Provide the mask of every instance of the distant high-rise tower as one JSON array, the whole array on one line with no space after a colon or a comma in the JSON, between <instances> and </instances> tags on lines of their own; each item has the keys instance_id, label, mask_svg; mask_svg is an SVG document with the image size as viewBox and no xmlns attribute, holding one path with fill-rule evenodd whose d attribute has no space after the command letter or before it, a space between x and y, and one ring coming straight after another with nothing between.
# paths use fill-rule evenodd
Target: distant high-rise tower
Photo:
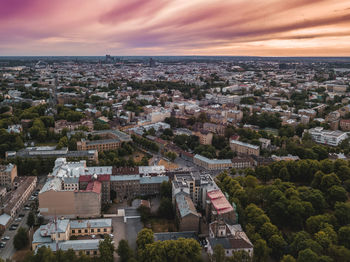
<instances>
[{"instance_id":1,"label":"distant high-rise tower","mask_svg":"<svg viewBox=\"0 0 350 262\"><path fill-rule=\"evenodd\" d=\"M110 56L112 55L106 55L106 62L109 63L113 63L114 62L114 58L112 57Z\"/></svg>"},{"instance_id":2,"label":"distant high-rise tower","mask_svg":"<svg viewBox=\"0 0 350 262\"><path fill-rule=\"evenodd\" d=\"M150 67L155 67L156 65L155 61L151 58L150 57L149 64Z\"/></svg>"}]
</instances>

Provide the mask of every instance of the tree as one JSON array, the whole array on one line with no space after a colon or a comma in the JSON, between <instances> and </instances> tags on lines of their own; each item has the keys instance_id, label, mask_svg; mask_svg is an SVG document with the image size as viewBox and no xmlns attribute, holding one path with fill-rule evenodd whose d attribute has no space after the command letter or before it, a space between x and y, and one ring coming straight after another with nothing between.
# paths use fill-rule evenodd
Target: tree
<instances>
[{"instance_id":1,"label":"tree","mask_svg":"<svg viewBox=\"0 0 350 262\"><path fill-rule=\"evenodd\" d=\"M281 262L296 262L296 260L293 256L289 255L285 255L281 260Z\"/></svg>"},{"instance_id":2,"label":"tree","mask_svg":"<svg viewBox=\"0 0 350 262\"><path fill-rule=\"evenodd\" d=\"M30 228L34 226L35 222L35 216L32 210L31 212L29 212L27 219L27 224Z\"/></svg>"},{"instance_id":3,"label":"tree","mask_svg":"<svg viewBox=\"0 0 350 262\"><path fill-rule=\"evenodd\" d=\"M138 210L141 216L141 220L144 224L148 222L148 220L151 216L151 212L150 208L144 205L142 205L136 210Z\"/></svg>"},{"instance_id":4,"label":"tree","mask_svg":"<svg viewBox=\"0 0 350 262\"><path fill-rule=\"evenodd\" d=\"M335 202L340 201L338 202L343 202L347 200L347 195L346 191L343 187L334 185L327 191L328 195L328 199L330 202L334 204Z\"/></svg>"},{"instance_id":5,"label":"tree","mask_svg":"<svg viewBox=\"0 0 350 262\"><path fill-rule=\"evenodd\" d=\"M256 169L256 174L257 178L261 180L265 183L270 179L271 179L272 175L272 172L270 167L268 166L258 166Z\"/></svg>"},{"instance_id":6,"label":"tree","mask_svg":"<svg viewBox=\"0 0 350 262\"><path fill-rule=\"evenodd\" d=\"M111 239L107 234L105 238L105 239L99 243L99 250L100 254L99 261L106 262L112 262L114 261L113 254L115 249Z\"/></svg>"},{"instance_id":7,"label":"tree","mask_svg":"<svg viewBox=\"0 0 350 262\"><path fill-rule=\"evenodd\" d=\"M297 261L300 262L318 262L318 255L310 249L308 248L299 252Z\"/></svg>"},{"instance_id":8,"label":"tree","mask_svg":"<svg viewBox=\"0 0 350 262\"><path fill-rule=\"evenodd\" d=\"M144 249L147 244L150 244L154 242L154 238L153 231L150 229L144 228L138 233L136 241L138 249L142 250L143 249Z\"/></svg>"},{"instance_id":9,"label":"tree","mask_svg":"<svg viewBox=\"0 0 350 262\"><path fill-rule=\"evenodd\" d=\"M339 224L342 226L349 224L350 224L350 203L337 202L335 205L335 213L334 211L335 216L337 219Z\"/></svg>"},{"instance_id":10,"label":"tree","mask_svg":"<svg viewBox=\"0 0 350 262\"><path fill-rule=\"evenodd\" d=\"M284 240L282 236L276 234L269 238L268 243L269 246L272 250L272 256L278 260L279 259L280 259L284 252L287 246L287 244L285 240Z\"/></svg>"},{"instance_id":11,"label":"tree","mask_svg":"<svg viewBox=\"0 0 350 262\"><path fill-rule=\"evenodd\" d=\"M254 256L258 262L266 261L269 255L270 251L267 245L265 240L261 239L258 239L254 244Z\"/></svg>"},{"instance_id":12,"label":"tree","mask_svg":"<svg viewBox=\"0 0 350 262\"><path fill-rule=\"evenodd\" d=\"M158 209L158 216L162 217L163 218L172 219L174 216L173 207L171 199L167 198L162 198L160 204L159 208Z\"/></svg>"},{"instance_id":13,"label":"tree","mask_svg":"<svg viewBox=\"0 0 350 262\"><path fill-rule=\"evenodd\" d=\"M170 152L166 152L165 155L169 160L173 162L177 157L177 154L174 152L168 151Z\"/></svg>"},{"instance_id":14,"label":"tree","mask_svg":"<svg viewBox=\"0 0 350 262\"><path fill-rule=\"evenodd\" d=\"M171 198L172 196L172 185L170 181L163 181L160 186L160 196L163 198Z\"/></svg>"},{"instance_id":15,"label":"tree","mask_svg":"<svg viewBox=\"0 0 350 262\"><path fill-rule=\"evenodd\" d=\"M28 245L29 241L28 237L27 232L23 227L20 227L17 233L14 238L14 242L13 243L16 250L18 250L22 249Z\"/></svg>"},{"instance_id":16,"label":"tree","mask_svg":"<svg viewBox=\"0 0 350 262\"><path fill-rule=\"evenodd\" d=\"M134 257L133 256L133 252L131 248L129 246L128 241L127 241L123 239L123 240L120 241L118 245L117 252L118 256L120 257L120 261L123 262L128 262L130 258Z\"/></svg>"},{"instance_id":17,"label":"tree","mask_svg":"<svg viewBox=\"0 0 350 262\"><path fill-rule=\"evenodd\" d=\"M350 227L349 225L347 226L341 227L338 232L339 242L339 244L343 245L347 248L350 248Z\"/></svg>"},{"instance_id":18,"label":"tree","mask_svg":"<svg viewBox=\"0 0 350 262\"><path fill-rule=\"evenodd\" d=\"M213 258L215 262L224 262L225 260L225 251L222 245L218 244L216 245L215 246L213 250Z\"/></svg>"}]
</instances>

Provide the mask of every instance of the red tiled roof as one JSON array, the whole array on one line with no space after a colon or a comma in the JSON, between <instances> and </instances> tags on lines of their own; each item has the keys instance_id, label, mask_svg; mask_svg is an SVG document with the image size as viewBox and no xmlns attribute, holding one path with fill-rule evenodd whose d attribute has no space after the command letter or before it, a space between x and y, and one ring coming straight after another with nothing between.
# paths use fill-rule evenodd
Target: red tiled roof
<instances>
[{"instance_id":1,"label":"red tiled roof","mask_svg":"<svg viewBox=\"0 0 350 262\"><path fill-rule=\"evenodd\" d=\"M101 182L97 181L91 181L93 182L89 182L89 184L87 186L86 190L83 191L91 191L97 193L101 193Z\"/></svg>"},{"instance_id":2,"label":"red tiled roof","mask_svg":"<svg viewBox=\"0 0 350 262\"><path fill-rule=\"evenodd\" d=\"M88 182L92 181L92 175L81 175L79 178L79 182ZM109 174L106 174L102 175L98 175L97 177L97 181L101 181L99 182L106 181L110 181L110 176Z\"/></svg>"},{"instance_id":3,"label":"red tiled roof","mask_svg":"<svg viewBox=\"0 0 350 262\"><path fill-rule=\"evenodd\" d=\"M210 199L213 206L219 214L227 213L233 211L233 208L224 195L220 189L219 189L208 192L207 194Z\"/></svg>"}]
</instances>

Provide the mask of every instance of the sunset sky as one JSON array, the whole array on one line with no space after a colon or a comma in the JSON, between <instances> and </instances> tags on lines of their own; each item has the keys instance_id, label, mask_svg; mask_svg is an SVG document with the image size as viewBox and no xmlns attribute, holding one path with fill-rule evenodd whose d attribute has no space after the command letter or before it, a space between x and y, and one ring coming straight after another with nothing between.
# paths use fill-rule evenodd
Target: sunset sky
<instances>
[{"instance_id":1,"label":"sunset sky","mask_svg":"<svg viewBox=\"0 0 350 262\"><path fill-rule=\"evenodd\" d=\"M102 55L106 54L117 55L217 55L272 56L350 56L350 0L345 0L0 0L0 55Z\"/></svg>"}]
</instances>

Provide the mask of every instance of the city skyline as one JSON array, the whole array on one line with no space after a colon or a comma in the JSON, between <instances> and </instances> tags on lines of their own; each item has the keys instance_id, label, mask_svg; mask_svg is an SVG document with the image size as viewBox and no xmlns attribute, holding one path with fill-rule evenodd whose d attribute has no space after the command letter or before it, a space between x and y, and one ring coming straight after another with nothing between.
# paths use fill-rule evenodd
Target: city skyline
<instances>
[{"instance_id":1,"label":"city skyline","mask_svg":"<svg viewBox=\"0 0 350 262\"><path fill-rule=\"evenodd\" d=\"M98 4L94 1L72 0L51 1L37 0L4 0L0 12L0 55L103 55L107 53L114 55L222 55L245 56L350 56L350 41L350 3L346 1L314 0L306 1L236 1L182 1L154 0L144 1L138 0L122 1L100 0Z\"/></svg>"}]
</instances>

